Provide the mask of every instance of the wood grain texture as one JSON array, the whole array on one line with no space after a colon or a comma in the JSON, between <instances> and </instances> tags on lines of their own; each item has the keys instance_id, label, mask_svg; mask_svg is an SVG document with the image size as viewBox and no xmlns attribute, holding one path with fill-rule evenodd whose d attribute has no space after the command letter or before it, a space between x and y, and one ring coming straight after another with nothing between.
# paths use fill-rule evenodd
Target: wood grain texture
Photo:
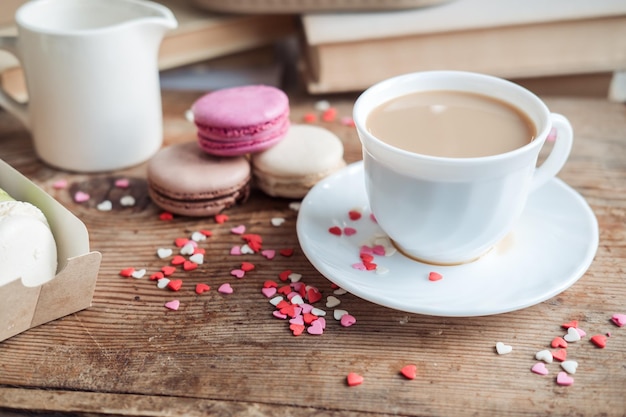
<instances>
[{"instance_id":1,"label":"wood grain texture","mask_svg":"<svg viewBox=\"0 0 626 417\"><path fill-rule=\"evenodd\" d=\"M34 155L29 135L12 117L0 112L0 156L45 189L84 221L90 232L91 247L103 256L92 308L27 331L0 344L0 413L65 413L69 415L178 416L182 415L303 416L403 415L408 416L476 415L513 416L626 415L626 328L619 328L608 321L612 313L626 313L626 112L625 107L599 98L545 97L550 109L568 116L577 133L571 159L559 176L587 199L600 224L600 246L591 268L573 287L550 300L524 310L495 316L467 318L442 318L405 313L369 303L349 294L341 296L342 306L357 318L357 324L345 329L330 317L324 335L292 337L286 322L272 318L273 307L261 293L262 283L288 268L303 275L302 281L331 294L330 283L311 266L299 248L295 228L297 213L289 208L289 200L271 198L255 190L246 204L228 210L229 221L219 226L212 218L192 219L179 217L167 222L158 219L159 211L145 195L145 165L113 173L93 175L63 173L41 164ZM185 282L178 293L157 289L153 281L119 277L121 268L145 268L150 274L167 263L155 256L158 247L173 247L174 238L187 237L198 229L210 229L214 235L200 245L206 249L207 262L194 271L175 274ZM595 348L587 338L568 347L569 356L580 363L574 385L560 388L554 381L559 366L552 363L548 377L530 373L536 351L548 348L553 337L564 334L561 324L574 319L590 334L612 332L605 349ZM184 112L200 94L164 92L166 144L195 139L195 128L184 119ZM294 256L268 260L258 255L229 256L231 246L243 243L229 228L244 223L248 232L262 235L264 248L295 248ZM138 198L136 207L115 206L111 213L96 210L96 199L121 197L111 180L120 177L132 178L130 192ZM360 147L354 130L339 123L318 122L337 133L346 147L346 159L350 162L360 159ZM300 121L305 113L313 111L314 98L293 95L291 120ZM340 115L350 115L354 96L338 96L330 99ZM81 206L72 201L70 190L83 189L93 192L94 200ZM229 272L245 260L257 266L242 279L232 277ZM348 387L344 379L349 372L359 372L366 380L359 387ZM409 362L417 365L418 377L411 382L398 373ZM498 340L514 346L513 353L499 357L493 348ZM231 282L235 293L226 296L215 291L222 282ZM67 178L72 185L69 190L53 190L52 182ZM209 292L198 296L192 288L201 281L212 286ZM179 311L166 310L163 303L175 298L182 302ZM278 228L270 224L271 217L284 217L287 221Z\"/></svg>"}]
</instances>

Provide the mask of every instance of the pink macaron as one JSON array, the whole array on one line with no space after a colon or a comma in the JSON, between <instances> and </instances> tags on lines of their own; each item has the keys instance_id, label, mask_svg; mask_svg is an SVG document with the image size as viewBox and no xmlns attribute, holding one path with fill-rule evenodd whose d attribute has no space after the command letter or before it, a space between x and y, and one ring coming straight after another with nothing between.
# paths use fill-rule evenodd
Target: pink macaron
<instances>
[{"instance_id":1,"label":"pink macaron","mask_svg":"<svg viewBox=\"0 0 626 417\"><path fill-rule=\"evenodd\" d=\"M207 153L218 156L237 156L262 151L271 147L283 139L289 128L289 103L287 95L279 89L271 86L261 85L250 85L238 87L227 88L208 93L197 100L191 108L198 131L198 140L201 148Z\"/></svg>"}]
</instances>

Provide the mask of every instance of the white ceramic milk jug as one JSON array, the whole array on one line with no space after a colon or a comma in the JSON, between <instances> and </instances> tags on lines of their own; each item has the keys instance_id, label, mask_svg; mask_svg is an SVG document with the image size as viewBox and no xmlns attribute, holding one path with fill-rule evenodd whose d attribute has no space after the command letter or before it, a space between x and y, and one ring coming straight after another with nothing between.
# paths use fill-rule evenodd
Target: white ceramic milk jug
<instances>
[{"instance_id":1,"label":"white ceramic milk jug","mask_svg":"<svg viewBox=\"0 0 626 417\"><path fill-rule=\"evenodd\" d=\"M46 163L65 170L84 172L93 172L120 169L141 163L150 158L162 145L162 112L157 58L159 47L166 31L177 27L177 22L170 10L160 4L139 0L38 0L29 2L19 8L15 15L18 31L18 37L0 37L0 48L15 54L24 71L29 101L24 105L0 90L0 105L21 120L31 132L36 153Z\"/></svg>"}]
</instances>

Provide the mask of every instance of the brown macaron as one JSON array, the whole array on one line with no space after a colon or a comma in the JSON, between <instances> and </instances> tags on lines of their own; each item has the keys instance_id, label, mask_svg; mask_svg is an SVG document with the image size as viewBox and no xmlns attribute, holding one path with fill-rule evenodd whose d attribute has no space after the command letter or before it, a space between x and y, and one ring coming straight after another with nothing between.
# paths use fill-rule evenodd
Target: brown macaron
<instances>
[{"instance_id":1,"label":"brown macaron","mask_svg":"<svg viewBox=\"0 0 626 417\"><path fill-rule=\"evenodd\" d=\"M199 144L195 141L168 146L162 149L149 161L147 177L149 193L154 203L166 211L181 215L198 217L214 215L229 207L246 200L249 194L251 175L251 166L244 156L223 158L209 155L201 150Z\"/></svg>"}]
</instances>

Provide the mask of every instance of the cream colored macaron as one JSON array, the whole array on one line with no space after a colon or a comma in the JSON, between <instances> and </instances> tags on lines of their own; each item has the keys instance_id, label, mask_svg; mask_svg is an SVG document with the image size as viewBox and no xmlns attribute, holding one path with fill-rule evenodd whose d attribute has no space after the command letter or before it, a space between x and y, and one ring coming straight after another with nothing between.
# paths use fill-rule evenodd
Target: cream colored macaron
<instances>
[{"instance_id":1,"label":"cream colored macaron","mask_svg":"<svg viewBox=\"0 0 626 417\"><path fill-rule=\"evenodd\" d=\"M290 198L302 198L320 180L346 166L343 156L344 150L341 140L332 132L321 127L310 125L291 125L286 137L276 145L262 152L253 154L251 158L252 168L256 186L270 196Z\"/></svg>"}]
</instances>

